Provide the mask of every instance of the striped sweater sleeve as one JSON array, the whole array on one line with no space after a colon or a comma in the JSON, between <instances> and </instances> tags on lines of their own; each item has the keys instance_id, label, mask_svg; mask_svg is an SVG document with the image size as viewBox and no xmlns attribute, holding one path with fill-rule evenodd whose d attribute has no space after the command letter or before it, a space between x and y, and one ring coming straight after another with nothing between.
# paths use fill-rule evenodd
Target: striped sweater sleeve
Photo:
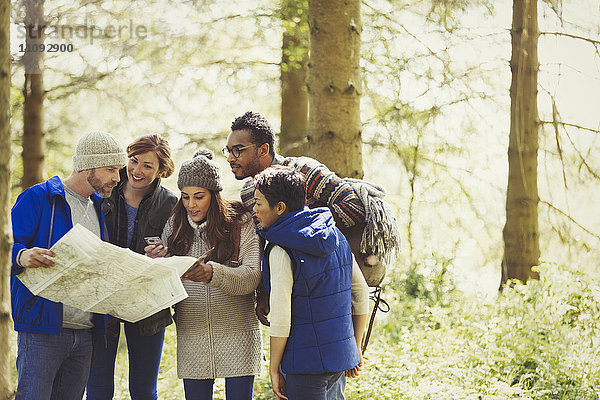
<instances>
[{"instance_id":1,"label":"striped sweater sleeve","mask_svg":"<svg viewBox=\"0 0 600 400\"><path fill-rule=\"evenodd\" d=\"M253 209L255 203L254 194L255 188L254 181L252 178L247 180L241 190L240 195L241 200L244 207L247 211L251 213L254 222L258 227L258 222L256 218L256 215Z\"/></svg>"},{"instance_id":2,"label":"striped sweater sleeve","mask_svg":"<svg viewBox=\"0 0 600 400\"><path fill-rule=\"evenodd\" d=\"M282 165L287 165L299 171L305 176L307 188L307 205L325 206L329 207L336 220L340 222L346 227L350 227L365 221L365 210L364 206L350 185L335 174L324 165L311 158L305 157L288 157L283 160Z\"/></svg>"}]
</instances>

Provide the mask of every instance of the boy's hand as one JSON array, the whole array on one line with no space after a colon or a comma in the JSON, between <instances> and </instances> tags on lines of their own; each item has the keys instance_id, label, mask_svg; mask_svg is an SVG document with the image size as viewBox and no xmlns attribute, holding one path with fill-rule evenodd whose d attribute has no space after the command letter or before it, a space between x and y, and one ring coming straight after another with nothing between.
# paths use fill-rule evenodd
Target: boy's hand
<instances>
[{"instance_id":1,"label":"boy's hand","mask_svg":"<svg viewBox=\"0 0 600 400\"><path fill-rule=\"evenodd\" d=\"M358 377L360 372L362 369L362 358L361 356L361 360L358 365L352 368L353 369L346 370L345 375L349 378L354 378Z\"/></svg>"},{"instance_id":2,"label":"boy's hand","mask_svg":"<svg viewBox=\"0 0 600 400\"><path fill-rule=\"evenodd\" d=\"M267 316L270 312L269 297L262 281L261 281L257 290L257 295L255 312L259 320L262 324L266 326L270 326L270 322L268 320Z\"/></svg>"},{"instance_id":3,"label":"boy's hand","mask_svg":"<svg viewBox=\"0 0 600 400\"><path fill-rule=\"evenodd\" d=\"M286 394L285 385L285 380L277 368L275 371L271 370L270 373L271 380L273 391L275 395L277 400L282 399L289 399L284 395Z\"/></svg>"}]
</instances>

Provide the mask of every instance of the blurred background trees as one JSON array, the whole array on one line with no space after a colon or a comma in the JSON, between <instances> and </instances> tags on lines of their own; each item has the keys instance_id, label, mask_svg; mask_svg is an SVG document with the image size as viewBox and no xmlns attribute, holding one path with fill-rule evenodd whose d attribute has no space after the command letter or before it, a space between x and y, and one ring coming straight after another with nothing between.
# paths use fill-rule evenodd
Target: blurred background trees
<instances>
[{"instance_id":1,"label":"blurred background trees","mask_svg":"<svg viewBox=\"0 0 600 400\"><path fill-rule=\"evenodd\" d=\"M22 188L27 188L43 180L44 156L43 100L45 95L43 82L44 60L44 51L30 51L24 52L21 61L24 67L23 104L23 129L22 152L23 165ZM44 1L26 1L24 7L24 26L27 31L25 41L25 48L39 50L44 47L45 33Z\"/></svg>"},{"instance_id":2,"label":"blurred background trees","mask_svg":"<svg viewBox=\"0 0 600 400\"><path fill-rule=\"evenodd\" d=\"M0 399L8 399L13 393L12 371L15 367L10 364L11 360L9 356L12 352L12 339L13 334L12 327L9 281L12 249L12 234L9 221L9 207L11 199L10 184L11 167L10 163L11 159L10 110L10 17L11 3L7 0L2 0L0 4L0 185L4 188L0 193L0 355Z\"/></svg>"},{"instance_id":3,"label":"blurred background trees","mask_svg":"<svg viewBox=\"0 0 600 400\"><path fill-rule=\"evenodd\" d=\"M309 119L308 150L309 154L326 165L340 176L344 177L363 178L362 141L362 129L360 115L360 98L362 90L360 64L360 54L362 25L360 0L341 1L309 0L310 55L308 77L307 81L309 98Z\"/></svg>"},{"instance_id":4,"label":"blurred background trees","mask_svg":"<svg viewBox=\"0 0 600 400\"><path fill-rule=\"evenodd\" d=\"M316 35L310 44L310 2L300 0L245 2L188 1L143 3L89 1L76 6L69 2L51 0L16 3L12 13L12 72L13 196L24 186L56 174L68 174L73 144L82 133L96 128L111 131L125 143L137 136L154 131L170 138L178 160L192 152L195 145L202 144L219 150L232 120L246 110L260 111L280 130L280 151L285 154L307 154L320 159L342 175L361 176L386 186L405 232L405 249L399 263L411 269L442 259L460 280L474 271L487 282L535 276L531 269L539 257L534 249L522 272L509 273L518 253L509 246L523 244L522 222L511 218L523 213L523 204L541 206L540 215L528 218L532 224L539 220L538 231L527 235L540 238L540 261L584 255L597 242L600 225L591 195L598 185L598 161L595 149L599 121L593 105L597 99L598 10L594 2L526 2L527 8L510 2L410 1L366 0L344 24L362 39L320 52ZM26 53L18 46L27 46L27 28L43 9L46 36L32 29L45 45L72 44L72 51ZM537 33L510 17L521 9L540 19L539 78L534 77ZM533 173L526 202L522 193L512 193L513 173ZM338 59L353 65L352 75L336 77L309 72L328 68L341 75ZM328 93L355 99L352 111L331 100L319 104L319 98ZM531 74L526 90L518 88L519 78L509 74L511 64L514 73ZM508 141L517 137L539 140L539 156L529 144ZM314 22L327 16L316 1L312 6ZM514 238L503 252L501 232L506 220L504 239ZM350 170L336 165L344 158L352 161ZM509 63L511 29L514 33L513 60ZM26 66L37 66L39 74L28 74ZM516 129L527 125L530 135L519 134ZM584 206L572 208L577 198ZM509 171L506 154L512 157Z\"/></svg>"},{"instance_id":5,"label":"blurred background trees","mask_svg":"<svg viewBox=\"0 0 600 400\"><path fill-rule=\"evenodd\" d=\"M593 106L597 97L598 10L592 2L527 2L528 9L510 2L414 1L365 0L345 24L360 40L320 52L317 36L310 40L309 1L301 0L245 2L165 1L148 5L115 0L109 3L90 1L77 5L59 0L16 2L12 14L12 72L13 196L24 186L56 174L68 174L73 144L82 133L96 128L111 131L126 143L137 136L154 131L170 138L177 159L188 156L199 143L219 150L229 130L230 121L248 109L263 113L279 131L281 153L315 156L342 175L364 176L386 187L405 233L405 247L399 263L409 269L430 270L425 265L445 263L461 285L467 288L475 270L488 291L509 279L534 277L537 260L566 259L585 254L598 239L600 224L591 198L598 185L598 162L595 149L599 121ZM537 233L541 257L532 249L524 267L514 267L519 252L510 247L523 245L522 220L512 218L523 213L523 205L536 206L539 197L540 216L530 215L530 224L539 223ZM27 19L44 10L45 36L38 33L45 45L72 44L72 51L25 53L20 46L27 46ZM510 74L535 72L536 30L518 26L511 13L524 9L540 19L539 77L528 83L528 89L508 88L521 82ZM524 171L532 174L526 201L511 189ZM327 92L353 98L353 110L343 108L337 99L319 102ZM508 141L517 137L539 141L539 154L523 152L525 144ZM343 72L336 59L353 65L353 76L332 77ZM312 6L314 21L327 16L316 1ZM510 31L527 36L514 44L512 62ZM516 133L528 120L530 135ZM27 74L28 65L39 67L39 74ZM229 195L236 196L236 182L231 179ZM527 107L517 104L527 91ZM332 68L324 76L311 72ZM343 158L350 169L338 167ZM572 209L576 199L585 205Z\"/></svg>"},{"instance_id":6,"label":"blurred background trees","mask_svg":"<svg viewBox=\"0 0 600 400\"><path fill-rule=\"evenodd\" d=\"M504 250L502 265L501 286L511 279L526 281L531 277L536 278L540 276L531 268L538 264L540 254L538 224L538 146L539 118L537 105L538 69L538 13L537 0L514 0L511 35L512 41L512 54L510 64L512 75L510 90L511 108L508 160L509 165L506 207L506 223L503 230Z\"/></svg>"},{"instance_id":7,"label":"blurred background trees","mask_svg":"<svg viewBox=\"0 0 600 400\"><path fill-rule=\"evenodd\" d=\"M288 156L300 156L308 154L308 97L307 84L309 45L308 0L281 0L281 20L283 32L281 62L280 68L281 72L281 126L279 139L279 150L281 154Z\"/></svg>"}]
</instances>

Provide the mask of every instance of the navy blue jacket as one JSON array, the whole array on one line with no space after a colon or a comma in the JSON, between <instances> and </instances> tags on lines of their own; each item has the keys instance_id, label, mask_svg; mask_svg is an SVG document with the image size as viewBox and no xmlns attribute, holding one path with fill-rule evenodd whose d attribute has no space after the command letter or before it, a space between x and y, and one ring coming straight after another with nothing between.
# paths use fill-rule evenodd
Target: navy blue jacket
<instances>
[{"instance_id":1,"label":"navy blue jacket","mask_svg":"<svg viewBox=\"0 0 600 400\"><path fill-rule=\"evenodd\" d=\"M293 258L294 269L293 273L291 329L280 366L285 374L319 374L346 370L358 365L359 359L353 329L351 309L352 255L348 242L335 224L332 214L328 208L305 209L290 213L280 218L271 226L260 234L271 243L284 247ZM270 269L267 253L263 257L263 280L268 291L274 283L270 282Z\"/></svg>"},{"instance_id":2,"label":"navy blue jacket","mask_svg":"<svg viewBox=\"0 0 600 400\"><path fill-rule=\"evenodd\" d=\"M59 334L62 325L63 309L62 303L57 303L35 295L18 279L17 275L23 272L24 268L18 265L16 261L18 255L21 250L35 247L44 248L49 248L72 228L71 212L65 197L64 185L57 175L44 182L40 183L29 188L19 195L11 211L14 244L12 250L11 285L11 295L12 315L14 322L14 330L19 331L37 333ZM94 193L91 197L101 224L102 240L106 231L104 217L101 211L101 197ZM94 314L92 320L94 324L94 333L103 336L106 324L106 315Z\"/></svg>"}]
</instances>

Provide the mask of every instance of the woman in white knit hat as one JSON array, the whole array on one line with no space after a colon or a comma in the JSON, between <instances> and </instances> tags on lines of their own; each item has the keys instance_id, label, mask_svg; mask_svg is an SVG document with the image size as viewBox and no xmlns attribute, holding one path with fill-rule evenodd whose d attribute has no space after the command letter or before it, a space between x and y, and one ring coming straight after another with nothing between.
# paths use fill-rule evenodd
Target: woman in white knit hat
<instances>
[{"instance_id":1,"label":"woman in white knit hat","mask_svg":"<svg viewBox=\"0 0 600 400\"><path fill-rule=\"evenodd\" d=\"M245 210L240 202L234 202L223 199L220 194L222 187L219 167L213 160L213 152L201 148L193 157L182 164L178 177L178 185L181 195L162 234L162 240L168 246L152 245L145 248L151 258L167 254L200 257L205 256L204 262L195 264L195 268L182 276L189 297L175 306L175 319L177 330L177 361L178 377L184 380L184 388L187 399L212 399L214 378L225 378L226 396L228 400L252 399L254 375L260 373L261 361L261 338L258 320L255 313L255 290L261 278L259 241L251 215Z\"/></svg>"}]
</instances>

